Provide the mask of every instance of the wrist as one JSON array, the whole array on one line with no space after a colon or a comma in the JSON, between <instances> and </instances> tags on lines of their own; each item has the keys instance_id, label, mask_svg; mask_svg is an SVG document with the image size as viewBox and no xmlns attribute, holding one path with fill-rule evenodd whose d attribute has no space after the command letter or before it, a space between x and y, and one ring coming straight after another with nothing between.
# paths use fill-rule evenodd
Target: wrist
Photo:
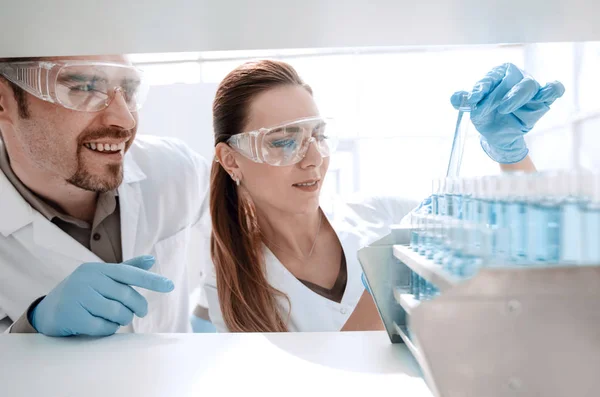
<instances>
[{"instance_id":1,"label":"wrist","mask_svg":"<svg viewBox=\"0 0 600 397\"><path fill-rule=\"evenodd\" d=\"M520 137L514 141L506 145L500 146L490 145L486 139L482 136L480 139L481 146L485 153L494 161L501 164L512 164L520 162L528 155L529 151L526 145L523 137Z\"/></svg>"}]
</instances>

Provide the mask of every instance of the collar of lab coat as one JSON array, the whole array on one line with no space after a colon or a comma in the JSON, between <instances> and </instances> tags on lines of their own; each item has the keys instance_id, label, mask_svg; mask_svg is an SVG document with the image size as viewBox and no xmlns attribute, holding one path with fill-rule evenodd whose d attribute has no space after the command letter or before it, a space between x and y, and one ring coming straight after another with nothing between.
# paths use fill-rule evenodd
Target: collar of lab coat
<instances>
[{"instance_id":1,"label":"collar of lab coat","mask_svg":"<svg viewBox=\"0 0 600 397\"><path fill-rule=\"evenodd\" d=\"M3 172L0 171L0 234L6 237L14 233L20 229L32 223L36 219L35 215L36 211L27 203L10 182ZM123 191L127 186L146 179L146 176L139 166L129 154L124 161L124 178L123 183L119 188L119 195L122 196Z\"/></svg>"}]
</instances>

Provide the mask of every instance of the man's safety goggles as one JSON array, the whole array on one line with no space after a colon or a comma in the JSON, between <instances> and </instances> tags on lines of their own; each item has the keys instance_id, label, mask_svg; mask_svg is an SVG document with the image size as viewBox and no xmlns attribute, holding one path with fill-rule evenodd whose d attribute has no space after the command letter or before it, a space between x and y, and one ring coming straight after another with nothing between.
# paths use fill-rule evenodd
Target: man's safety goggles
<instances>
[{"instance_id":1,"label":"man's safety goggles","mask_svg":"<svg viewBox=\"0 0 600 397\"><path fill-rule=\"evenodd\" d=\"M145 100L149 89L143 78L142 71L130 65L115 63L88 61L59 61L55 62L37 61L28 62L0 63L0 74L13 83L29 93L45 101L57 104L69 109L88 112L96 112L105 109L119 92L123 95L128 108L132 112L138 111Z\"/></svg>"},{"instance_id":2,"label":"man's safety goggles","mask_svg":"<svg viewBox=\"0 0 600 397\"><path fill-rule=\"evenodd\" d=\"M285 166L299 163L305 156L312 142L316 148L322 157L329 157L335 150L339 141L332 118L312 117L297 120L273 127L237 134L228 139L227 143L250 160L259 163L265 163L275 166Z\"/></svg>"}]
</instances>

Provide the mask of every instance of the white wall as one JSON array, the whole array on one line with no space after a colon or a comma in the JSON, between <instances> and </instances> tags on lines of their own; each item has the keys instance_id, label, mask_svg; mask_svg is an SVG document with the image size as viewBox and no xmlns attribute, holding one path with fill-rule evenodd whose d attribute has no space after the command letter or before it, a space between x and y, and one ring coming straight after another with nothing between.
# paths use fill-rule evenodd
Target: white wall
<instances>
[{"instance_id":1,"label":"white wall","mask_svg":"<svg viewBox=\"0 0 600 397\"><path fill-rule=\"evenodd\" d=\"M141 134L176 137L183 140L195 150L209 160L212 159L214 145L212 125L212 104L216 91L217 85L210 83L200 84L180 84L160 86L152 86L147 100L140 112L140 123L138 131Z\"/></svg>"},{"instance_id":2,"label":"white wall","mask_svg":"<svg viewBox=\"0 0 600 397\"><path fill-rule=\"evenodd\" d=\"M372 0L311 0L293 1L271 0L115 0L93 1L69 0L21 0L6 2L1 6L0 23L3 33L0 37L0 56L84 55L89 54L294 48L466 44L569 41L600 40L600 3L596 0Z\"/></svg>"}]
</instances>

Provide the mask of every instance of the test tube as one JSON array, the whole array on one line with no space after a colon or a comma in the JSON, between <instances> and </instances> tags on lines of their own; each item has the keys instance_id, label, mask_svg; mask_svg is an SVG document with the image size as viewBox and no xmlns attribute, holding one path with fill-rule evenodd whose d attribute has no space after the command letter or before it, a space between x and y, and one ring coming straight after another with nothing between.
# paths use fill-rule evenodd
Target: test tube
<instances>
[{"instance_id":1,"label":"test tube","mask_svg":"<svg viewBox=\"0 0 600 397\"><path fill-rule=\"evenodd\" d=\"M583 205L583 256L582 264L595 266L600 265L600 235L600 175L596 174L588 176L587 189L589 200Z\"/></svg>"},{"instance_id":2,"label":"test tube","mask_svg":"<svg viewBox=\"0 0 600 397\"><path fill-rule=\"evenodd\" d=\"M509 226L510 242L510 259L513 264L520 265L526 265L527 261L527 223L528 217L527 213L528 195L528 178L526 174L519 172L506 175L512 195L507 198L507 221Z\"/></svg>"},{"instance_id":3,"label":"test tube","mask_svg":"<svg viewBox=\"0 0 600 397\"><path fill-rule=\"evenodd\" d=\"M492 253L493 257L491 261L493 266L508 266L510 255L510 228L508 216L508 205L511 194L510 176L502 175L496 178L493 206L494 220L492 227Z\"/></svg>"},{"instance_id":4,"label":"test tube","mask_svg":"<svg viewBox=\"0 0 600 397\"><path fill-rule=\"evenodd\" d=\"M420 219L422 216L421 214L413 213L411 213L411 234L410 247L413 251L418 252L419 239L420 227Z\"/></svg>"},{"instance_id":5,"label":"test tube","mask_svg":"<svg viewBox=\"0 0 600 397\"><path fill-rule=\"evenodd\" d=\"M454 218L456 209L455 208L456 197L455 196L455 179L450 177L445 179L446 195L445 193L446 206L446 212L444 215L446 215Z\"/></svg>"},{"instance_id":6,"label":"test tube","mask_svg":"<svg viewBox=\"0 0 600 397\"><path fill-rule=\"evenodd\" d=\"M470 220L473 209L472 199L473 189L473 180L469 178L463 178L460 182L461 201L460 205L461 209L459 213L459 219Z\"/></svg>"},{"instance_id":7,"label":"test tube","mask_svg":"<svg viewBox=\"0 0 600 397\"><path fill-rule=\"evenodd\" d=\"M446 187L446 179L444 178L445 179L440 179L439 189L438 202L438 211L437 215L446 216L447 214L447 205L446 196L447 192Z\"/></svg>"},{"instance_id":8,"label":"test tube","mask_svg":"<svg viewBox=\"0 0 600 397\"><path fill-rule=\"evenodd\" d=\"M583 175L578 171L560 173L557 187L561 187L565 190L560 205L560 246L559 253L560 257L559 261L561 265L576 265L582 262L583 251L582 246L584 240L583 231L584 208L586 207L586 195L583 190L582 183Z\"/></svg>"},{"instance_id":9,"label":"test tube","mask_svg":"<svg viewBox=\"0 0 600 397\"><path fill-rule=\"evenodd\" d=\"M432 214L435 215L439 215L438 198L439 200L440 190L440 181L437 177L432 180Z\"/></svg>"}]
</instances>

